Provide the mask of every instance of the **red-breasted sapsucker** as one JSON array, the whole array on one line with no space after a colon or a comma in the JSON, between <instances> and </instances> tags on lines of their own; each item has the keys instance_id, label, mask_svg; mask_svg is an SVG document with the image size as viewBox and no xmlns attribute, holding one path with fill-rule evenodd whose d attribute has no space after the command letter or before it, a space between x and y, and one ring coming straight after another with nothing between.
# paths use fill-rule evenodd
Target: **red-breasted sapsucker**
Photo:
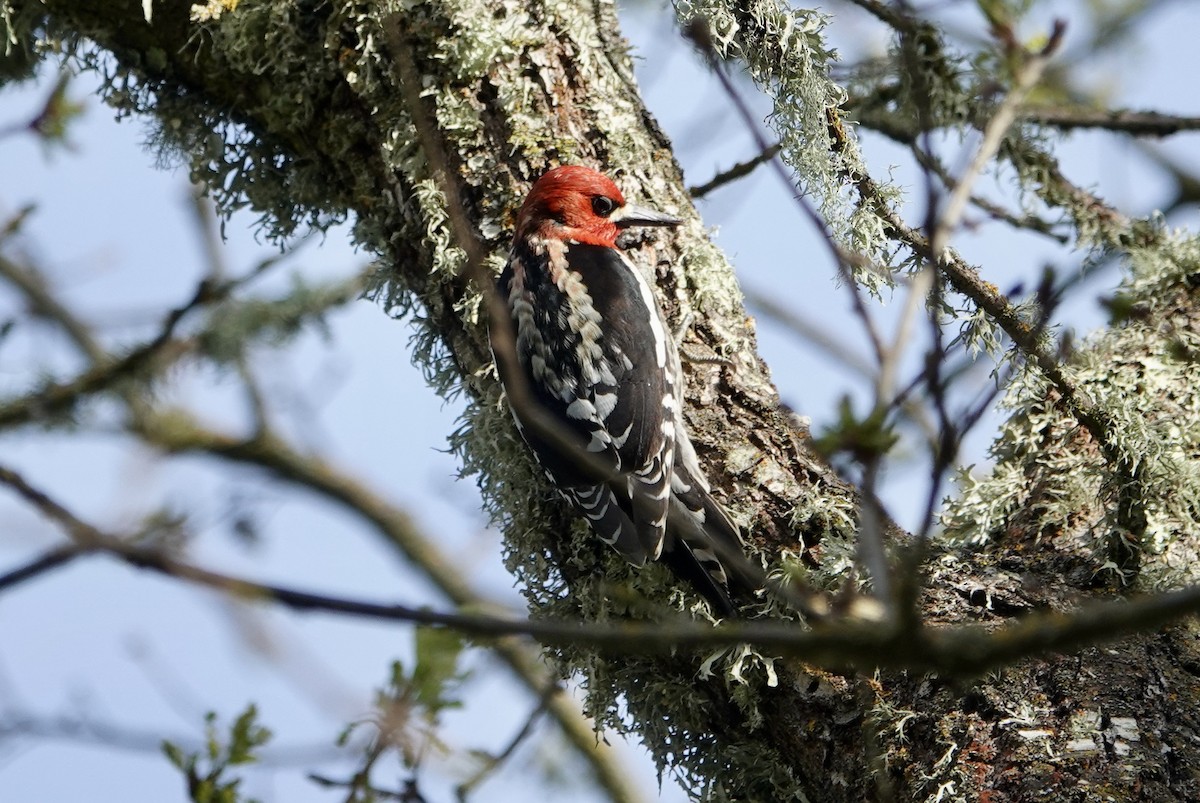
<instances>
[{"instance_id":1,"label":"red-breasted sapsucker","mask_svg":"<svg viewBox=\"0 0 1200 803\"><path fill-rule=\"evenodd\" d=\"M716 616L729 616L735 611L729 595L730 578L744 586L738 570L727 572L719 556L743 551L739 530L713 497L685 428L682 414L683 380L679 355L648 281L615 245L619 231L632 226L676 226L681 220L627 203L618 187L605 175L583 166L562 166L548 171L533 186L518 213L511 254L497 289L511 317L511 335L519 369L500 370L510 401L523 397L545 415L511 404L518 428L552 482L585 518L598 536L636 566L660 558L708 600ZM551 424L530 425L535 414ZM493 352L499 349L495 328L492 333Z\"/></svg>"}]
</instances>

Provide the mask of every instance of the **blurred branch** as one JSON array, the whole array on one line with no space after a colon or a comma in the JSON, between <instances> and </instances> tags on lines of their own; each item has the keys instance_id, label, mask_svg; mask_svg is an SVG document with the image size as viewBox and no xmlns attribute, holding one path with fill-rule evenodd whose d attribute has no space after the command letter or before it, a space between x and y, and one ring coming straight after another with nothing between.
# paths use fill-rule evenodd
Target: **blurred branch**
<instances>
[{"instance_id":1,"label":"blurred branch","mask_svg":"<svg viewBox=\"0 0 1200 803\"><path fill-rule=\"evenodd\" d=\"M1163 149L1146 143L1138 143L1140 152L1168 174L1177 187L1175 195L1162 209L1163 215L1167 215L1183 206L1200 203L1200 177L1167 155Z\"/></svg>"},{"instance_id":2,"label":"blurred branch","mask_svg":"<svg viewBox=\"0 0 1200 803\"><path fill-rule=\"evenodd\" d=\"M927 260L938 260L940 270L955 291L967 297L989 316L1011 339L1023 355L1037 366L1060 393L1064 404L1110 454L1114 441L1109 420L1080 389L1061 364L1056 351L1043 341L1044 327L1033 327L996 286L984 280L977 269L967 263L950 248L936 255L925 236L910 226L887 203L881 190L868 174L853 177L853 184L862 202L871 206L890 227L894 236L919 256ZM1070 198L1074 204L1088 208L1112 223L1113 237L1131 236L1134 229L1132 222L1097 198L1069 182L1052 162L1044 165L1045 184L1053 186L1055 193ZM840 128L830 127L835 148L849 148L848 135ZM1043 155L1024 148L1026 158L1038 158ZM907 136L902 141L911 146L916 140Z\"/></svg>"},{"instance_id":3,"label":"blurred branch","mask_svg":"<svg viewBox=\"0 0 1200 803\"><path fill-rule=\"evenodd\" d=\"M0 254L0 278L4 279L25 297L31 314L55 323L62 328L73 344L93 362L103 362L106 354L87 325L60 303L47 286L39 272L30 267L19 265Z\"/></svg>"},{"instance_id":4,"label":"blurred branch","mask_svg":"<svg viewBox=\"0 0 1200 803\"><path fill-rule=\"evenodd\" d=\"M163 740L167 738L189 750L199 751L205 748L203 740L193 736L165 737L160 730L145 730L79 716L60 715L54 716L39 716L11 709L0 715L0 741L6 738L30 738L72 742L126 751L161 754ZM305 766L345 756L349 750L322 743L308 745L276 746L265 748L257 755L256 765L267 767L284 767Z\"/></svg>"},{"instance_id":5,"label":"blurred branch","mask_svg":"<svg viewBox=\"0 0 1200 803\"><path fill-rule=\"evenodd\" d=\"M0 404L0 430L51 418L70 410L72 406L94 395L119 389L123 381L139 379L144 381L154 378L183 357L200 349L205 336L221 328L222 322L218 321L188 338L175 338L180 323L189 314L202 308L214 308L231 299L236 290L257 278L280 261L285 255L275 255L261 261L243 276L220 282L206 278L198 282L191 298L165 315L155 336L120 356L105 350L84 321L54 297L37 270L17 265L0 256L0 275L25 296L30 307L59 326L79 351L91 361L91 366L68 381L52 381ZM358 298L366 270L327 293L328 304ZM256 399L252 390L247 396L253 407ZM125 395L126 403L136 406L131 396Z\"/></svg>"},{"instance_id":6,"label":"blurred branch","mask_svg":"<svg viewBox=\"0 0 1200 803\"><path fill-rule=\"evenodd\" d=\"M87 553L87 549L82 549L76 545L65 545L48 550L39 557L17 568L0 575L0 592L40 576L56 569Z\"/></svg>"},{"instance_id":7,"label":"blurred branch","mask_svg":"<svg viewBox=\"0 0 1200 803\"><path fill-rule=\"evenodd\" d=\"M559 684L555 683L547 687L539 701L522 726L502 751L493 756L487 756L483 766L469 778L456 787L456 795L460 803L466 803L468 795L495 773L498 768L514 753L518 746L528 738L537 722L546 711L549 701L561 691Z\"/></svg>"},{"instance_id":8,"label":"blurred branch","mask_svg":"<svg viewBox=\"0 0 1200 803\"><path fill-rule=\"evenodd\" d=\"M908 3L899 3L889 4L879 0L846 0L850 3L863 9L896 31L901 33L912 34L929 24L908 12Z\"/></svg>"},{"instance_id":9,"label":"blurred branch","mask_svg":"<svg viewBox=\"0 0 1200 803\"><path fill-rule=\"evenodd\" d=\"M403 803L426 803L426 800L420 792L415 779L406 780L403 790L389 790L367 784L359 783L356 778L345 780L340 780L318 773L309 773L307 778L319 786L330 789L347 789L351 791L351 796L347 801L356 801L363 799L356 796L356 792L363 792L370 796L366 799L378 799L399 801Z\"/></svg>"},{"instance_id":10,"label":"blurred branch","mask_svg":"<svg viewBox=\"0 0 1200 803\"><path fill-rule=\"evenodd\" d=\"M1003 141L1017 117L1018 107L1040 79L1049 62L1061 45L1065 31L1065 24L1060 20L1055 22L1054 28L1047 44L1036 53L1019 52L1023 60L1014 77L1014 85L993 112L983 129L983 139L967 168L955 184L930 236L930 245L935 262L939 260L969 201L971 189L975 181L999 150ZM1015 44L1009 49L1016 50Z\"/></svg>"},{"instance_id":11,"label":"blurred branch","mask_svg":"<svg viewBox=\"0 0 1200 803\"><path fill-rule=\"evenodd\" d=\"M60 326L79 350L92 361L92 366L67 382L51 382L0 405L0 429L7 429L57 415L87 397L112 389L121 382L144 373L153 366L151 373L156 373L174 362L195 347L195 341L174 340L174 335L181 320L193 310L226 299L235 289L267 268L274 260L262 263L246 277L216 285L205 279L198 283L191 299L167 313L154 337L119 357L104 350L84 322L51 294L39 272L31 268L21 267L0 256L0 275L24 295L32 308Z\"/></svg>"},{"instance_id":12,"label":"blurred branch","mask_svg":"<svg viewBox=\"0 0 1200 803\"><path fill-rule=\"evenodd\" d=\"M460 566L417 529L408 515L347 474L340 472L318 456L300 454L283 441L265 432L250 440L237 439L205 429L180 410L167 415L145 417L138 423L139 433L151 444L170 452L201 453L266 469L271 475L326 498L367 521L392 547L397 549L459 609L476 610L492 607L491 603L479 596L465 579ZM547 708L576 750L587 759L614 801L634 801L640 799L608 745L597 742L593 729L569 696L559 693L550 702ZM518 680L532 692L540 696L552 677L537 651L512 640L500 639L490 646Z\"/></svg>"},{"instance_id":13,"label":"blurred branch","mask_svg":"<svg viewBox=\"0 0 1200 803\"><path fill-rule=\"evenodd\" d=\"M829 332L827 328L810 323L801 315L793 311L782 303L776 295L760 292L743 284L742 291L747 304L763 316L790 330L793 334L819 349L842 366L865 378L873 376L874 368L869 362L846 345L844 336Z\"/></svg>"},{"instance_id":14,"label":"blurred branch","mask_svg":"<svg viewBox=\"0 0 1200 803\"><path fill-rule=\"evenodd\" d=\"M629 621L613 623L518 619L482 613L441 612L399 604L383 604L313 593L212 571L172 557L162 550L131 544L88 525L8 468L0 467L0 480L62 527L78 545L117 557L128 564L252 602L272 602L299 612L320 612L454 629L468 636L515 647L507 636L529 636L546 645L585 645L613 654L667 654L679 649L710 649L750 644L773 654L795 658L816 666L844 669L848 664L871 672L883 668L936 673L944 677L969 677L1043 652L1065 652L1093 644L1114 641L1133 633L1153 630L1200 612L1200 585L1140 599L1091 603L1066 614L1055 612L1032 614L1005 625L963 625L943 627L894 628L891 624L843 618L806 628L793 622L774 620L735 620L715 626L685 618L666 622Z\"/></svg>"},{"instance_id":15,"label":"blurred branch","mask_svg":"<svg viewBox=\"0 0 1200 803\"><path fill-rule=\"evenodd\" d=\"M1149 111L1115 110L1079 108L1065 108L1058 106L1029 106L1021 109L1018 114L1019 120L1038 123L1064 130L1071 130L1085 128L1096 128L1138 136L1165 137L1181 132L1200 130L1200 117L1190 116L1180 116Z\"/></svg>"},{"instance_id":16,"label":"blurred branch","mask_svg":"<svg viewBox=\"0 0 1200 803\"><path fill-rule=\"evenodd\" d=\"M1065 234L1055 233L1054 224L1031 213L1018 216L999 204L979 195L971 194L970 199L971 203L992 218L1006 223L1015 228L1028 230L1041 234L1063 245L1069 243L1069 239ZM951 187L955 181L948 168L931 153L920 147L913 145L910 150L920 166L936 175L945 187Z\"/></svg>"},{"instance_id":17,"label":"blurred branch","mask_svg":"<svg viewBox=\"0 0 1200 803\"><path fill-rule=\"evenodd\" d=\"M212 203L205 193L202 184L192 184L188 196L191 219L194 223L204 259L207 265L207 278L213 281L221 281L228 273L220 225L216 219ZM289 249L289 253L294 253L294 249Z\"/></svg>"}]
</instances>

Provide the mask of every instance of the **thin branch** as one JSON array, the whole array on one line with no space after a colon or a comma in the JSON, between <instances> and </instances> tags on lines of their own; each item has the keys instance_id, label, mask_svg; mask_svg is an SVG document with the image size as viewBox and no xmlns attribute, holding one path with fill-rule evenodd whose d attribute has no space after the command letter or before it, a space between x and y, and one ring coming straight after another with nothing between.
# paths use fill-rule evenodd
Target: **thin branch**
<instances>
[{"instance_id":1,"label":"thin branch","mask_svg":"<svg viewBox=\"0 0 1200 803\"><path fill-rule=\"evenodd\" d=\"M682 33L700 50L701 55L706 59L745 126L762 153L766 152L776 146L769 142L760 129L753 113L724 70L723 64L712 38L712 32L704 16L696 16ZM783 162L779 159L777 150L775 156L767 160L776 176L787 188L800 211L820 234L840 271L848 272L850 267L860 267L882 274L886 273L861 254L851 252L841 247L830 233L828 226L817 211L797 189Z\"/></svg>"},{"instance_id":2,"label":"thin branch","mask_svg":"<svg viewBox=\"0 0 1200 803\"><path fill-rule=\"evenodd\" d=\"M353 796L360 791L380 799L401 801L399 803L427 803L419 790L415 779L407 779L403 790L391 790L360 783L354 778L347 780L340 780L318 773L308 773L308 779L319 786L331 789L347 789L351 791L352 800L361 799Z\"/></svg>"},{"instance_id":3,"label":"thin branch","mask_svg":"<svg viewBox=\"0 0 1200 803\"><path fill-rule=\"evenodd\" d=\"M701 51L748 131L754 139L762 154L773 153L767 160L775 174L788 190L802 215L808 219L820 235L851 292L855 312L861 320L878 361L884 359L882 340L859 294L859 283L854 280L852 268L856 267L870 270L882 275L887 273L864 255L848 251L837 242L819 213L809 202L803 193L799 192L779 155L779 145L768 142L748 105L728 76L712 38L712 33L705 18L697 15L683 33Z\"/></svg>"},{"instance_id":4,"label":"thin branch","mask_svg":"<svg viewBox=\"0 0 1200 803\"><path fill-rule=\"evenodd\" d=\"M867 360L847 347L844 338L834 333L830 333L828 328L811 323L802 316L781 303L778 297L743 286L742 291L746 304L758 314L770 319L790 330L794 335L815 346L831 358L861 377L868 378L872 376L874 368Z\"/></svg>"},{"instance_id":5,"label":"thin branch","mask_svg":"<svg viewBox=\"0 0 1200 803\"><path fill-rule=\"evenodd\" d=\"M1140 152L1168 174L1177 187L1175 197L1165 204L1161 211L1165 217L1185 205L1200 203L1200 178L1181 164L1170 158L1159 148L1146 143L1137 143Z\"/></svg>"},{"instance_id":6,"label":"thin branch","mask_svg":"<svg viewBox=\"0 0 1200 803\"><path fill-rule=\"evenodd\" d=\"M996 286L982 278L977 269L965 262L954 250L947 247L939 257L939 268L955 291L967 297L989 316L1012 340L1023 355L1037 366L1059 393L1066 408L1106 449L1115 465L1121 459L1110 451L1115 448L1111 422L1065 371L1055 352L1043 342L1044 328L1032 326ZM890 228L893 235L916 254L928 260L935 259L934 252L925 236L911 227L886 202L881 191L870 176L863 174L852 179L863 203L869 204ZM835 147L848 147L844 132L833 129ZM1128 221L1122 218L1126 229L1132 228ZM1088 200L1098 203L1091 195ZM1114 210L1111 215L1120 217Z\"/></svg>"},{"instance_id":7,"label":"thin branch","mask_svg":"<svg viewBox=\"0 0 1200 803\"><path fill-rule=\"evenodd\" d=\"M1038 123L1063 130L1070 130L1086 128L1096 128L1138 136L1163 138L1178 133L1200 130L1200 116L1180 116L1151 111L1137 111L1122 109L1065 108L1057 106L1027 106L1019 109L1018 116L1023 121Z\"/></svg>"},{"instance_id":8,"label":"thin branch","mask_svg":"<svg viewBox=\"0 0 1200 803\"><path fill-rule=\"evenodd\" d=\"M972 194L969 201L993 219L1007 223L1012 227L1036 232L1064 245L1069 241L1068 236L1054 232L1054 224L1031 213L1019 216L1000 205L980 195ZM948 187L953 185L954 180L946 166L928 151L914 144L910 149L914 157L922 168L933 173Z\"/></svg>"},{"instance_id":9,"label":"thin branch","mask_svg":"<svg viewBox=\"0 0 1200 803\"><path fill-rule=\"evenodd\" d=\"M171 364L195 347L194 341L175 340L175 334L179 324L191 311L224 301L237 289L274 265L280 257L275 256L261 262L245 276L217 285L205 279L198 283L191 298L165 315L157 335L118 358L100 349L90 332L78 317L50 295L41 281L29 281L32 271L20 268L15 272L0 269L0 273L24 294L31 304L38 304L43 295L50 296L43 309L53 312L53 318L64 330L80 350L92 360L92 366L68 381L50 383L0 405L0 428L7 429L60 414L87 397L110 390L125 380L138 375L157 362L161 368Z\"/></svg>"},{"instance_id":10,"label":"thin branch","mask_svg":"<svg viewBox=\"0 0 1200 803\"><path fill-rule=\"evenodd\" d=\"M1019 105L1038 82L1053 56L1061 45L1065 31L1065 24L1060 20L1055 22L1049 41L1038 53L1024 54L1025 60L1015 75L1015 84L995 110L983 130L983 139L973 158L955 186L930 237L930 247L936 259L941 259L951 233L957 225L968 202L975 181L996 154L1017 117Z\"/></svg>"},{"instance_id":11,"label":"thin branch","mask_svg":"<svg viewBox=\"0 0 1200 803\"><path fill-rule=\"evenodd\" d=\"M865 10L894 30L901 33L912 34L928 24L906 12L907 4L903 3L888 4L880 0L846 0L849 2Z\"/></svg>"},{"instance_id":12,"label":"thin branch","mask_svg":"<svg viewBox=\"0 0 1200 803\"><path fill-rule=\"evenodd\" d=\"M1052 613L1033 615L999 628L976 625L926 629L897 638L892 627L868 622L840 620L809 630L791 622L735 620L715 627L698 621L600 623L513 619L483 614L439 613L426 608L371 603L304 592L216 573L134 549L124 551L124 558L135 565L254 601L273 601L296 611L320 611L381 620L450 628L473 637L490 641L510 636L527 636L549 646L589 646L613 654L668 654L680 649L710 649L750 643L774 654L789 656L820 666L842 668L848 663L867 671L881 667L968 677L1042 652L1066 652L1088 645L1113 641L1133 633L1153 630L1200 612L1200 585L1139 600L1093 603L1070 614Z\"/></svg>"},{"instance_id":13,"label":"thin branch","mask_svg":"<svg viewBox=\"0 0 1200 803\"><path fill-rule=\"evenodd\" d=\"M723 186L746 176L753 172L759 166L773 159L780 152L781 146L778 142L761 149L759 154L748 160L737 163L727 169L716 174L707 182L699 186L688 188L689 195L694 199L700 199Z\"/></svg>"},{"instance_id":14,"label":"thin branch","mask_svg":"<svg viewBox=\"0 0 1200 803\"><path fill-rule=\"evenodd\" d=\"M196 232L207 268L207 278L214 282L221 282L228 274L220 228L216 218L212 201L206 195L202 184L193 183L188 194L192 221L196 228Z\"/></svg>"},{"instance_id":15,"label":"thin branch","mask_svg":"<svg viewBox=\"0 0 1200 803\"><path fill-rule=\"evenodd\" d=\"M71 512L43 492L26 481L23 476L13 470L0 466L0 484L7 485L27 502L48 518L59 524L74 543L76 549L93 550L105 550L106 545L120 543L117 539L106 535L90 525L74 516Z\"/></svg>"},{"instance_id":16,"label":"thin branch","mask_svg":"<svg viewBox=\"0 0 1200 803\"><path fill-rule=\"evenodd\" d=\"M131 408L130 428L152 444L171 451L195 450L264 467L280 477L321 494L368 520L456 605L473 609L487 606L464 581L458 566L419 533L407 515L319 460L300 455L267 433L246 443L213 435L192 424L186 415L158 416L127 398ZM156 337L119 359L106 357L68 383L56 383L0 406L0 429L30 422L63 411L91 394L110 389L159 360L171 362L194 347L194 343L174 340L177 325L195 308L221 301L236 289L278 262L280 255L259 262L246 276L216 285L208 280L200 281L192 298L166 316ZM613 800L629 803L641 797L627 779L610 748L597 742L592 728L572 698L560 696L551 701L549 710L570 743L589 762ZM536 652L520 644L502 640L492 648L522 684L538 694L545 687L549 674ZM63 321L75 320L72 313L59 305ZM45 509L46 515L57 516L51 509Z\"/></svg>"},{"instance_id":17,"label":"thin branch","mask_svg":"<svg viewBox=\"0 0 1200 803\"><path fill-rule=\"evenodd\" d=\"M480 613L441 612L399 604L384 604L308 592L212 571L177 559L160 550L127 543L85 523L10 469L0 467L0 480L65 529L78 543L118 558L131 565L252 602L273 602L298 612L319 612L453 629L472 637L505 645L508 636L526 636L550 646L587 646L612 654L667 654L680 649L710 649L750 643L772 654L791 657L819 666L843 669L849 664L867 671L885 668L959 676L974 675L1043 652L1064 652L1159 628L1200 611L1200 585L1131 601L1107 601L1085 605L1070 614L1053 612L1031 615L1003 626L967 625L899 630L889 624L845 618L805 628L793 622L770 620L728 622L715 627L686 618L661 623L630 621L614 623L519 619Z\"/></svg>"},{"instance_id":18,"label":"thin branch","mask_svg":"<svg viewBox=\"0 0 1200 803\"><path fill-rule=\"evenodd\" d=\"M8 710L0 718L0 741L9 738L41 739L73 742L132 752L161 754L163 740L167 739L190 752L203 752L205 748L204 740L193 736L171 736L155 730L147 730L76 716L39 716L19 711ZM352 748L341 748L325 743L308 745L280 745L268 746L255 753L256 766L273 767L301 767L345 757Z\"/></svg>"},{"instance_id":19,"label":"thin branch","mask_svg":"<svg viewBox=\"0 0 1200 803\"><path fill-rule=\"evenodd\" d=\"M561 684L553 683L546 690L519 730L501 752L493 756L489 756L481 768L469 778L456 787L456 795L460 803L466 803L468 795L484 782L514 753L518 746L528 738L537 722L545 713L550 700L554 695L562 693Z\"/></svg>"},{"instance_id":20,"label":"thin branch","mask_svg":"<svg viewBox=\"0 0 1200 803\"><path fill-rule=\"evenodd\" d=\"M934 510L947 471L956 455L960 435L949 414L941 371L945 355L942 327L938 318L942 305L943 283L937 272L949 241L972 198L972 188L983 171L992 161L1015 122L1019 105L1040 80L1051 59L1060 48L1065 31L1065 24L1057 20L1048 42L1037 53L1029 53L1010 40L1005 43L1010 53L1022 60L1016 72L1014 85L997 107L984 127L982 140L961 176L953 183L949 198L938 215L929 222L929 244L934 259L926 261L914 279L895 342L894 351L898 352L904 342L905 324L915 321L919 300L924 301L933 344L925 360L928 395L938 416L940 438L934 445L930 471L930 487L919 532L924 536L933 525ZM901 609L915 628L917 619L918 568L927 548L923 538L913 545L907 559L911 570L902 574L908 586ZM929 185L929 215L934 215L936 200L930 170L926 175ZM928 133L928 114L922 110L922 128ZM932 153L927 143L924 148L914 147L914 151Z\"/></svg>"},{"instance_id":21,"label":"thin branch","mask_svg":"<svg viewBox=\"0 0 1200 803\"><path fill-rule=\"evenodd\" d=\"M61 304L47 286L41 275L33 269L16 263L0 255L0 276L25 296L31 313L36 316L50 321L62 328L74 345L93 362L100 362L105 356L105 352L88 327Z\"/></svg>"},{"instance_id":22,"label":"thin branch","mask_svg":"<svg viewBox=\"0 0 1200 803\"><path fill-rule=\"evenodd\" d=\"M54 548L45 552L40 556L17 568L0 575L0 592L19 585L56 569L89 552L73 544Z\"/></svg>"}]
</instances>

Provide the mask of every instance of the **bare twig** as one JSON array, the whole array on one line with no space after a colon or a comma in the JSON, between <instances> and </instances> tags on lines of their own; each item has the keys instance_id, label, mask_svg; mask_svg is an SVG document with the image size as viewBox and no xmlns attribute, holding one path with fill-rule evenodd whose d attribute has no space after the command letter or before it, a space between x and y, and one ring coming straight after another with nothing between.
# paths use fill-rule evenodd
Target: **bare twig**
<instances>
[{"instance_id":1,"label":"bare twig","mask_svg":"<svg viewBox=\"0 0 1200 803\"><path fill-rule=\"evenodd\" d=\"M88 552L75 545L65 545L48 550L40 556L17 568L0 575L0 593L22 583L36 578L70 562Z\"/></svg>"},{"instance_id":2,"label":"bare twig","mask_svg":"<svg viewBox=\"0 0 1200 803\"><path fill-rule=\"evenodd\" d=\"M992 218L1006 223L1015 228L1024 229L1042 234L1062 245L1070 241L1066 235L1055 232L1054 224L1031 213L1018 216L1002 206L980 195L972 194L969 199L972 204ZM927 150L914 144L910 149L920 166L934 174L948 187L953 185L955 181L946 167L932 154Z\"/></svg>"},{"instance_id":3,"label":"bare twig","mask_svg":"<svg viewBox=\"0 0 1200 803\"><path fill-rule=\"evenodd\" d=\"M307 777L311 781L324 788L349 790L352 796L357 792L365 792L377 799L394 800L403 803L426 803L425 799L420 792L415 779L406 779L404 788L400 790L393 790L357 783L357 779L340 780L318 773L309 773ZM359 797L351 797L350 800L359 800Z\"/></svg>"},{"instance_id":4,"label":"bare twig","mask_svg":"<svg viewBox=\"0 0 1200 803\"><path fill-rule=\"evenodd\" d=\"M996 154L1017 117L1020 104L1040 79L1051 59L1061 45L1065 31L1065 24L1060 20L1055 22L1054 28L1046 45L1038 53L1024 54L1024 61L1015 74L1015 84L995 110L983 130L983 139L970 163L956 184L930 236L930 248L935 258L940 260L951 233L957 225L968 202L974 182Z\"/></svg>"},{"instance_id":5,"label":"bare twig","mask_svg":"<svg viewBox=\"0 0 1200 803\"><path fill-rule=\"evenodd\" d=\"M736 164L727 169L716 174L708 181L701 185L689 188L688 193L693 199L700 199L723 186L746 176L753 172L759 166L775 158L781 147L778 142L761 149L759 154L748 160Z\"/></svg>"},{"instance_id":6,"label":"bare twig","mask_svg":"<svg viewBox=\"0 0 1200 803\"><path fill-rule=\"evenodd\" d=\"M244 276L216 285L206 280L199 281L191 298L167 313L154 337L119 357L103 350L81 319L54 298L38 274L30 269L17 266L12 272L4 268L4 260L0 257L0 275L6 278L49 318L53 319L68 335L76 347L92 361L92 365L69 381L52 382L0 405L0 428L10 428L57 415L90 396L113 389L123 381L141 374L151 367L165 368L195 348L196 342L174 339L179 324L190 313L202 307L216 304L226 299L238 288L255 278L278 262L279 257L274 256L261 262Z\"/></svg>"},{"instance_id":7,"label":"bare twig","mask_svg":"<svg viewBox=\"0 0 1200 803\"><path fill-rule=\"evenodd\" d=\"M828 332L827 328L810 323L780 302L777 297L743 286L742 291L748 306L758 313L789 329L793 334L815 346L842 366L865 378L872 377L875 368L864 358L847 347L843 338Z\"/></svg>"},{"instance_id":8,"label":"bare twig","mask_svg":"<svg viewBox=\"0 0 1200 803\"><path fill-rule=\"evenodd\" d=\"M518 731L502 751L493 756L488 756L482 767L469 778L456 787L456 795L460 803L466 803L467 797L480 785L484 782L514 753L518 746L528 738L537 722L546 711L547 706L552 696L563 693L559 683L549 685L537 704Z\"/></svg>"},{"instance_id":9,"label":"bare twig","mask_svg":"<svg viewBox=\"0 0 1200 803\"><path fill-rule=\"evenodd\" d=\"M1113 437L1109 420L1092 402L1063 368L1056 353L1043 342L1044 329L1030 324L996 286L984 280L976 270L950 249L946 249L939 257L939 267L954 290L967 297L981 309L1009 336L1020 351L1038 367L1059 392L1066 407L1100 443L1113 447ZM926 237L910 226L893 210L889 208L879 188L870 176L860 175L853 182L863 202L871 205L890 228L895 237L918 255L928 260L936 259ZM835 132L835 146L843 148L842 134Z\"/></svg>"},{"instance_id":10,"label":"bare twig","mask_svg":"<svg viewBox=\"0 0 1200 803\"><path fill-rule=\"evenodd\" d=\"M1115 109L1065 108L1057 106L1026 106L1019 110L1018 117L1022 120L1046 125L1064 130L1071 130L1083 128L1096 128L1138 136L1162 138L1178 133L1200 130L1200 117L1171 115L1153 111L1139 111Z\"/></svg>"},{"instance_id":11,"label":"bare twig","mask_svg":"<svg viewBox=\"0 0 1200 803\"><path fill-rule=\"evenodd\" d=\"M59 742L71 742L110 749L160 755L164 738L190 752L201 752L206 748L203 739L188 735L166 736L159 730L143 730L136 727L71 715L39 715L20 710L8 709L0 718L0 741L10 738L43 739ZM346 757L348 750L323 743L307 745L268 745L255 753L255 765L263 767L301 767Z\"/></svg>"},{"instance_id":12,"label":"bare twig","mask_svg":"<svg viewBox=\"0 0 1200 803\"><path fill-rule=\"evenodd\" d=\"M88 326L67 310L47 287L41 275L31 268L18 264L0 255L0 276L25 296L32 314L53 322L62 328L72 342L94 363L105 358L105 353Z\"/></svg>"}]
</instances>

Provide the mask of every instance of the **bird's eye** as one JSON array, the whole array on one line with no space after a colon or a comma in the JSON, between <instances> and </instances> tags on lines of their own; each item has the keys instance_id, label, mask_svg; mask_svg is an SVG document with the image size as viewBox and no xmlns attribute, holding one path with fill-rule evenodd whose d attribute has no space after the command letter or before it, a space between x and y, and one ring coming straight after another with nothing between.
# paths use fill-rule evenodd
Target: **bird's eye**
<instances>
[{"instance_id":1,"label":"bird's eye","mask_svg":"<svg viewBox=\"0 0 1200 803\"><path fill-rule=\"evenodd\" d=\"M617 206L616 202L605 196L599 195L592 198L592 207L595 214L601 217L607 217L615 210Z\"/></svg>"}]
</instances>

